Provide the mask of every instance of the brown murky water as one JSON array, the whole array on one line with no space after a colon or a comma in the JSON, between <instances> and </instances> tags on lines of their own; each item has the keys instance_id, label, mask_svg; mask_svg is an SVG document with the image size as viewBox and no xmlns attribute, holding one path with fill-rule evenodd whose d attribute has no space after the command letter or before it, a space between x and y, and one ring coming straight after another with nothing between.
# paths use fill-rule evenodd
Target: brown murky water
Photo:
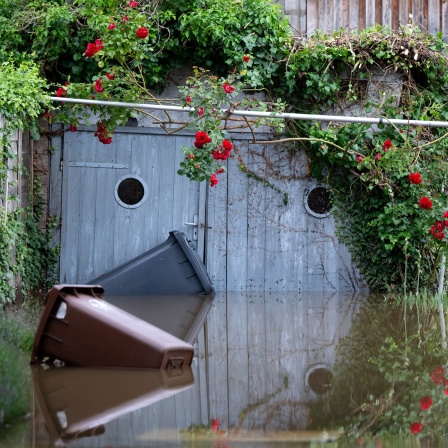
<instances>
[{"instance_id":1,"label":"brown murky water","mask_svg":"<svg viewBox=\"0 0 448 448\"><path fill-rule=\"evenodd\" d=\"M442 350L437 312L382 305L363 296L338 293L254 293L217 294L194 341L195 355L192 366L173 371L148 371L59 367L45 368L41 366L30 368L30 416L25 422L0 434L0 447L46 447L59 446L108 448L113 447L287 447L348 446L381 447L447 446L441 439L448 428L448 403L443 366L447 359ZM422 424L420 434L410 436L411 423ZM135 309L145 309L145 298L141 298ZM341 427L350 437L342 437ZM175 321L175 307L170 310Z\"/></svg>"}]
</instances>

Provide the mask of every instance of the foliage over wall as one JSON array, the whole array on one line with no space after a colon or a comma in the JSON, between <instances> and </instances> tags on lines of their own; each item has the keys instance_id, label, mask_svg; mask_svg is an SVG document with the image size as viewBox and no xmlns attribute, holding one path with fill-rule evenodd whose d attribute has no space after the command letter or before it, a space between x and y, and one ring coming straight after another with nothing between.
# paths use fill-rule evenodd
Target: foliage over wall
<instances>
[{"instance_id":1,"label":"foliage over wall","mask_svg":"<svg viewBox=\"0 0 448 448\"><path fill-rule=\"evenodd\" d=\"M447 121L448 79L446 45L440 35L434 36L423 33L410 22L396 34L383 26L359 31L340 31L331 36L318 33L308 41L298 41L289 59L287 78L291 94L300 93L300 100L292 101L292 110L297 111L383 117L385 125L372 126L367 124L315 123L290 123L291 134L301 138L315 138L307 147L311 157L311 173L330 185L334 203L333 211L338 221L338 230L341 240L349 246L371 289L393 291L435 287L441 254L446 250L445 223L448 216L448 202L446 194L446 165L448 161L448 143L446 129L420 126L395 126L388 123L387 119Z\"/></svg>"}]
</instances>

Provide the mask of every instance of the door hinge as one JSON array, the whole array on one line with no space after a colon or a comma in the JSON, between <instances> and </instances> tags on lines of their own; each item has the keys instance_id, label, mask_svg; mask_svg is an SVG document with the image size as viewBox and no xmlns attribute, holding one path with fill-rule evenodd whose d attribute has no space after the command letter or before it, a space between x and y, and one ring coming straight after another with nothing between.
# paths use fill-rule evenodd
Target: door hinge
<instances>
[{"instance_id":1,"label":"door hinge","mask_svg":"<svg viewBox=\"0 0 448 448\"><path fill-rule=\"evenodd\" d=\"M63 159L60 159L59 170L62 171L63 171Z\"/></svg>"}]
</instances>

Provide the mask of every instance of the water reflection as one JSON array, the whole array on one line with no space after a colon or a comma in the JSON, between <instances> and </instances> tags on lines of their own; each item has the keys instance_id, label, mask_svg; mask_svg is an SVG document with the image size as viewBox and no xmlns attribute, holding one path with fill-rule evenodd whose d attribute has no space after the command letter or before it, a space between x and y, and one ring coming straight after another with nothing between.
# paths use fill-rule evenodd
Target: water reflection
<instances>
[{"instance_id":1,"label":"water reflection","mask_svg":"<svg viewBox=\"0 0 448 448\"><path fill-rule=\"evenodd\" d=\"M89 430L104 425L90 437L82 433L85 426L72 424L79 437L69 442L72 447L153 447L166 446L215 448L260 447L301 446L314 447L325 441L336 447L348 446L381 447L445 446L440 441L448 426L448 402L445 366L446 357L442 350L437 313L374 302L363 296L347 294L259 293L217 293L204 324L195 341L195 355L191 369L195 383L185 389L151 403L151 392L137 392L144 380L120 380L103 396L94 397L94 390L83 398L79 390L83 380L76 378L59 382L49 377L61 369L42 373L50 380L35 391L35 402L40 404L39 394L50 403L53 425L68 434L71 406L62 405L68 418L67 429L62 428L53 400L65 384L73 384L79 412L87 412L87 417L79 422L90 422ZM107 411L94 411L117 400L127 382L135 383L135 393L125 405L117 404ZM421 423L421 434L410 436L411 423ZM34 444L42 430L30 437ZM343 428L348 438L340 437L339 428ZM398 439L389 439L388 434L397 434ZM101 371L98 375L99 384L103 381ZM164 390L168 395L175 390Z\"/></svg>"},{"instance_id":2,"label":"water reflection","mask_svg":"<svg viewBox=\"0 0 448 448\"><path fill-rule=\"evenodd\" d=\"M95 436L106 433L105 423L118 417L165 399L192 386L194 381L192 372L190 367L173 370L126 370L71 367L46 367L39 366L31 368L34 388L36 422L34 439L38 441L49 439L60 446L62 441L89 436Z\"/></svg>"},{"instance_id":3,"label":"water reflection","mask_svg":"<svg viewBox=\"0 0 448 448\"><path fill-rule=\"evenodd\" d=\"M192 368L195 379L194 386L188 390L151 405L143 399L139 402L140 409L117 418L117 410L122 414L131 411L123 405L91 415L95 408L119 399L121 386L113 387L110 397L82 400L77 401L79 411L83 410L83 403L88 403L88 416L80 422L90 422L89 430L107 415L108 423L101 422L102 427L91 431L92 436L71 441L72 446L133 446L142 443L146 446L155 446L163 442L182 447L199 430L199 436L207 438L223 430L228 435L238 435L239 440L255 438L259 441L275 435L278 440L326 441L336 437L335 432L296 432L305 429L310 425L310 405L327 392L331 380L336 347L340 338L348 333L364 297L346 294L253 293L217 293L202 330L198 335L195 345L195 357ZM84 437L82 424L73 424L71 432ZM52 388L56 383L50 376L62 370L43 372ZM53 412L52 421L56 427L59 421L57 412ZM76 379L76 369L71 384L82 384L83 379ZM210 420L219 421L219 428L211 429ZM101 382L101 371L97 371L97 379ZM78 390L74 396L82 397Z\"/></svg>"}]
</instances>

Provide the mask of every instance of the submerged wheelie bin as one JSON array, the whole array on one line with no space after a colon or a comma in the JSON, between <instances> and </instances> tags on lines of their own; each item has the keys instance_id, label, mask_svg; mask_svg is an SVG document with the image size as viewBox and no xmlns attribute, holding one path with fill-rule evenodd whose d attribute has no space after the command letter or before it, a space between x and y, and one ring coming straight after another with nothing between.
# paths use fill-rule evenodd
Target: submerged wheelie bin
<instances>
[{"instance_id":1,"label":"submerged wheelie bin","mask_svg":"<svg viewBox=\"0 0 448 448\"><path fill-rule=\"evenodd\" d=\"M35 363L60 361L65 364L75 366L155 369L176 369L191 365L194 349L190 344L139 318L105 301L103 287L96 285L56 285L48 293L34 340L31 362Z\"/></svg>"},{"instance_id":2,"label":"submerged wheelie bin","mask_svg":"<svg viewBox=\"0 0 448 448\"><path fill-rule=\"evenodd\" d=\"M101 285L107 293L107 297L111 296L180 295L194 295L199 294L214 295L214 288L204 265L197 252L188 240L185 234L179 231L171 231L166 241L125 263L90 281L89 284Z\"/></svg>"}]
</instances>

